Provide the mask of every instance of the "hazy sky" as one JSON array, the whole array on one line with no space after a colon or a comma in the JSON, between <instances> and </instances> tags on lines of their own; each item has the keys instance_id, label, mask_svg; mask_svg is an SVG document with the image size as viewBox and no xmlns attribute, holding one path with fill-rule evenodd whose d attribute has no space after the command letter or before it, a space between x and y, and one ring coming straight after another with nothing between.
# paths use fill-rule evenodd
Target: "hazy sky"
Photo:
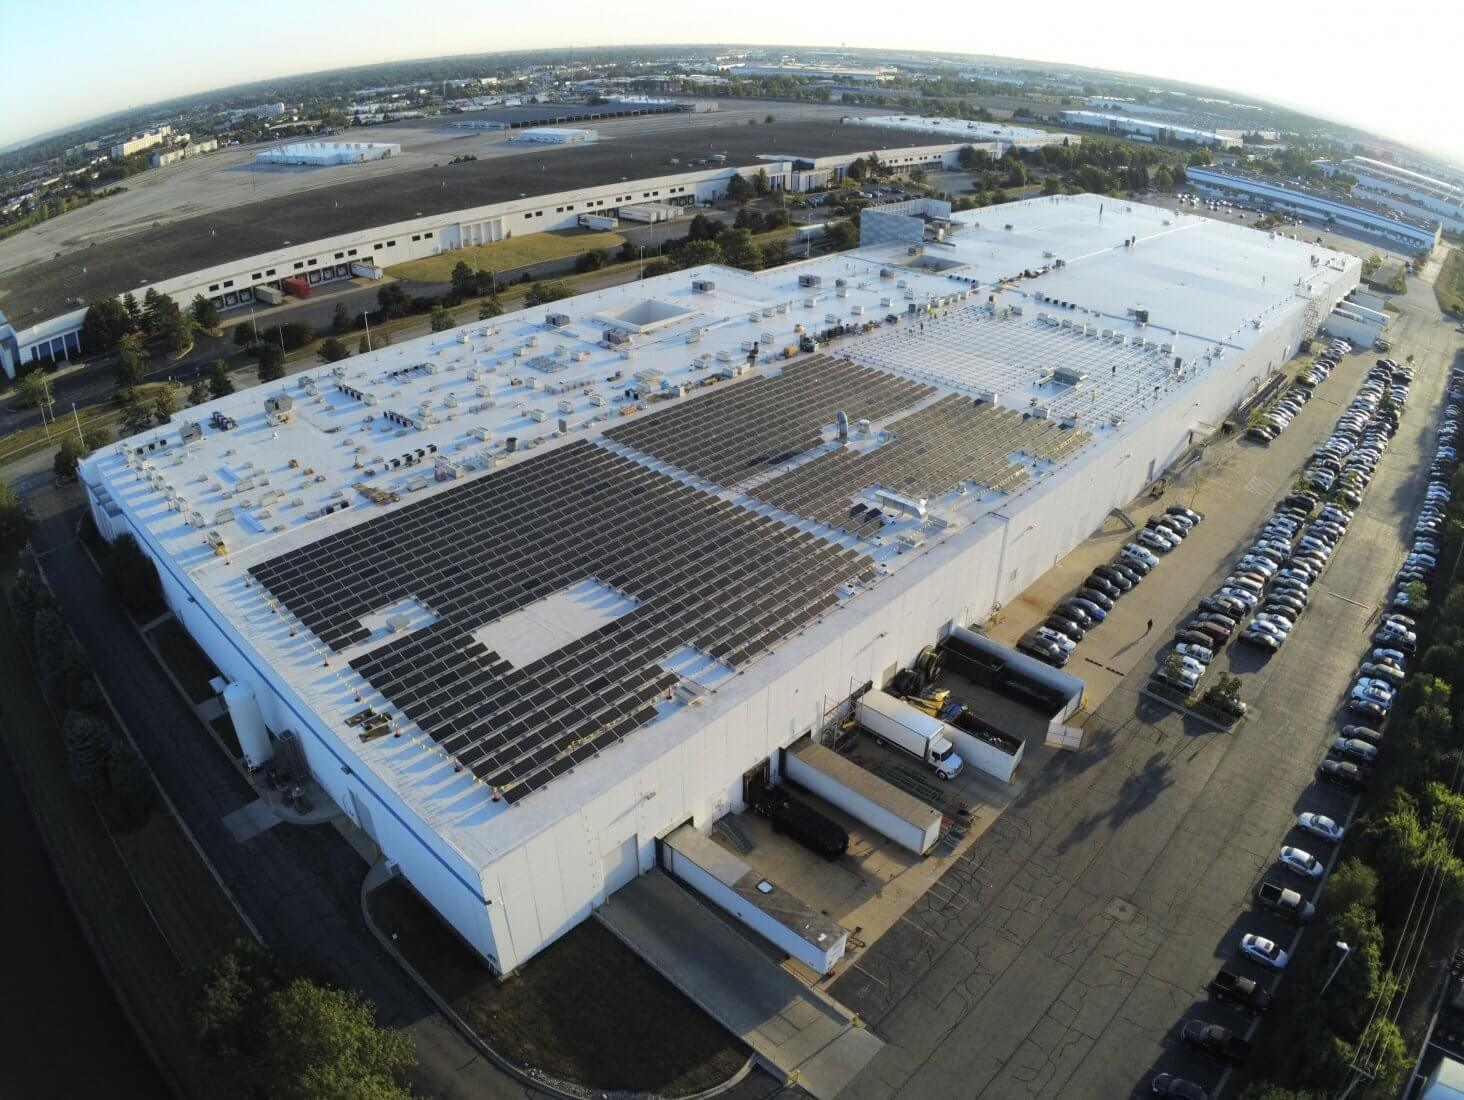
<instances>
[{"instance_id":1,"label":"hazy sky","mask_svg":"<svg viewBox=\"0 0 1464 1100\"><path fill-rule=\"evenodd\" d=\"M1281 0L1228 2L1049 0L1002 4L929 2L913 5L846 0L815 2L616 3L563 0L537 5L515 0L244 0L0 0L0 146L131 106L268 77L385 61L522 48L727 41L945 50L1064 62L1186 80L1284 103L1432 149L1464 163L1464 125L1457 108L1457 53L1464 30L1464 5L1457 0Z\"/></svg>"}]
</instances>

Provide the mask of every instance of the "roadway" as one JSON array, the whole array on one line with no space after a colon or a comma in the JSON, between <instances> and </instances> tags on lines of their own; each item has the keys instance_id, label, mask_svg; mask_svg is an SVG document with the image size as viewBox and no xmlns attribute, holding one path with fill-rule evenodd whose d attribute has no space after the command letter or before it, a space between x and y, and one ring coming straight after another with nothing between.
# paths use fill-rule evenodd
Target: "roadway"
<instances>
[{"instance_id":1,"label":"roadway","mask_svg":"<svg viewBox=\"0 0 1464 1100\"><path fill-rule=\"evenodd\" d=\"M1178 1028L1191 1012L1244 1028L1246 1023L1208 1003L1203 987L1221 965L1232 965L1239 935L1254 930L1289 945L1291 927L1249 910L1249 891L1272 866L1281 843L1297 843L1327 858L1326 844L1299 840L1291 826L1297 813L1311 808L1346 821L1351 799L1314 783L1313 770L1342 720L1336 713L1406 540L1431 453L1436 408L1456 339L1440 321L1429 285L1414 280L1394 327L1394 355L1415 354L1419 373L1403 424L1294 637L1270 660L1255 659L1242 675L1251 717L1230 733L1216 733L1138 695L1182 612L1221 578L1235 552L1285 492L1306 453L1327 434L1375 357L1351 356L1323 385L1298 419L1269 450L1230 440L1212 443L1203 469L1175 497L1205 513L1206 521L1078 648L1078 656L1127 670L1087 724L1084 749L1059 756L1029 782L1028 790L945 875L945 889L928 894L833 985L832 994L860 1015L888 1045L845 1093L852 1100L938 1096L1110 1098L1145 1093L1153 1070L1175 1070L1212 1088L1223 1083L1219 1069L1177 1049ZM1097 536L1114 548L1122 535Z\"/></svg>"}]
</instances>

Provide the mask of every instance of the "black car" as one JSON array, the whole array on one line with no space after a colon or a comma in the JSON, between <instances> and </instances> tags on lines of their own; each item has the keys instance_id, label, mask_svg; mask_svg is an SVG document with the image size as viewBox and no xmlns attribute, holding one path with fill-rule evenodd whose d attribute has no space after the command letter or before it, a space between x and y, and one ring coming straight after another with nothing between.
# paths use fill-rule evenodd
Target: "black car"
<instances>
[{"instance_id":1,"label":"black car","mask_svg":"<svg viewBox=\"0 0 1464 1100\"><path fill-rule=\"evenodd\" d=\"M1091 576L1100 577L1121 591L1125 592L1133 588L1136 582L1128 573L1110 565L1099 565L1093 569Z\"/></svg>"},{"instance_id":2,"label":"black car","mask_svg":"<svg viewBox=\"0 0 1464 1100\"><path fill-rule=\"evenodd\" d=\"M1074 594L1076 598L1085 599L1095 604L1105 612L1112 611L1114 604L1112 598L1103 592L1091 588L1085 587L1080 589Z\"/></svg>"},{"instance_id":3,"label":"black car","mask_svg":"<svg viewBox=\"0 0 1464 1100\"><path fill-rule=\"evenodd\" d=\"M1198 605L1201 610L1207 612L1216 612L1237 619L1244 616L1247 610L1244 604L1232 597L1217 594L1205 597L1200 600Z\"/></svg>"},{"instance_id":4,"label":"black car","mask_svg":"<svg viewBox=\"0 0 1464 1100\"><path fill-rule=\"evenodd\" d=\"M1052 613L1042 624L1042 625L1075 641L1081 641L1085 635L1084 628L1072 620Z\"/></svg>"},{"instance_id":5,"label":"black car","mask_svg":"<svg viewBox=\"0 0 1464 1100\"><path fill-rule=\"evenodd\" d=\"M1153 567L1140 558L1126 558L1121 561L1116 560L1110 563L1115 568L1127 569L1139 578L1146 577Z\"/></svg>"},{"instance_id":6,"label":"black car","mask_svg":"<svg viewBox=\"0 0 1464 1100\"><path fill-rule=\"evenodd\" d=\"M1124 590L1118 586L1095 572L1087 577L1083 583L1085 588L1104 594L1112 600L1120 598Z\"/></svg>"},{"instance_id":7,"label":"black car","mask_svg":"<svg viewBox=\"0 0 1464 1100\"><path fill-rule=\"evenodd\" d=\"M1317 778L1322 781L1353 792L1360 792L1366 788L1366 776L1356 764L1329 758L1323 760L1317 770Z\"/></svg>"},{"instance_id":8,"label":"black car","mask_svg":"<svg viewBox=\"0 0 1464 1100\"><path fill-rule=\"evenodd\" d=\"M1086 629L1094 625L1094 618L1081 607L1068 600L1057 606L1052 613L1060 614L1064 617L1072 619L1077 622Z\"/></svg>"}]
</instances>

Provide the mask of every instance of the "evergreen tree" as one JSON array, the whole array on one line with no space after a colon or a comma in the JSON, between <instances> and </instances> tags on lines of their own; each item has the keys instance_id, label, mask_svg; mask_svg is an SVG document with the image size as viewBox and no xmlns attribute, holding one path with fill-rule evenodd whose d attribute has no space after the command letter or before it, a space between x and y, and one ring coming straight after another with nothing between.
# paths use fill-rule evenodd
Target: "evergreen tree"
<instances>
[{"instance_id":1,"label":"evergreen tree","mask_svg":"<svg viewBox=\"0 0 1464 1100\"><path fill-rule=\"evenodd\" d=\"M63 733L70 777L75 786L93 796L100 794L105 789L108 779L108 766L112 745L112 733L107 724L92 716L76 712L69 712L63 724Z\"/></svg>"},{"instance_id":2,"label":"evergreen tree","mask_svg":"<svg viewBox=\"0 0 1464 1100\"><path fill-rule=\"evenodd\" d=\"M234 386L228 372L227 364L221 359L215 361L211 364L207 374L207 381L209 392L213 398L219 398L234 393Z\"/></svg>"}]
</instances>

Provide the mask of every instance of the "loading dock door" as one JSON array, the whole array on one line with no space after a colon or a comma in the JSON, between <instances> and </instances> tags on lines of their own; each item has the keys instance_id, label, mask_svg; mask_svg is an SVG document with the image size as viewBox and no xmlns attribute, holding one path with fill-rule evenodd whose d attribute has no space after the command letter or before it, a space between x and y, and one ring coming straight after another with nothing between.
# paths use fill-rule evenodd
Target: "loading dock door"
<instances>
[{"instance_id":1,"label":"loading dock door","mask_svg":"<svg viewBox=\"0 0 1464 1100\"><path fill-rule=\"evenodd\" d=\"M638 845L636 836L631 836L609 851L602 854L602 866L605 896L607 897L636 878L638 871Z\"/></svg>"}]
</instances>

